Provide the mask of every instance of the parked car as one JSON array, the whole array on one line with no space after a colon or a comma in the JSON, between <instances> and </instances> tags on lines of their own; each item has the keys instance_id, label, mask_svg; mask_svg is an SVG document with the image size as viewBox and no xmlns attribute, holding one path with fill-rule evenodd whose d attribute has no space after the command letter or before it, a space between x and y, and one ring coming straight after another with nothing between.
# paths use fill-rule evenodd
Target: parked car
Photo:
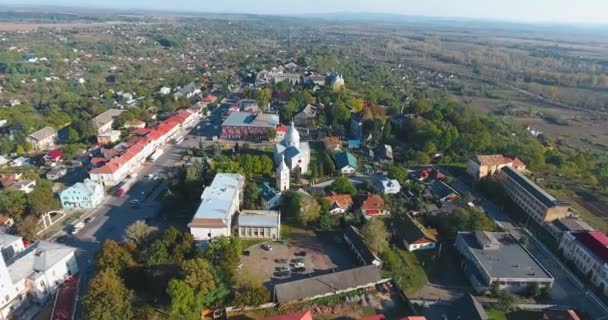
<instances>
[{"instance_id":1,"label":"parked car","mask_svg":"<svg viewBox=\"0 0 608 320\"><path fill-rule=\"evenodd\" d=\"M281 267L276 267L275 270L279 272L289 271L289 268L284 266L279 266Z\"/></svg>"},{"instance_id":2,"label":"parked car","mask_svg":"<svg viewBox=\"0 0 608 320\"><path fill-rule=\"evenodd\" d=\"M272 251L273 247L270 245L264 244L263 246L262 244L262 248L267 251Z\"/></svg>"},{"instance_id":3,"label":"parked car","mask_svg":"<svg viewBox=\"0 0 608 320\"><path fill-rule=\"evenodd\" d=\"M251 255L250 254L250 251L248 250L244 250L242 253L242 255L247 256Z\"/></svg>"},{"instance_id":4,"label":"parked car","mask_svg":"<svg viewBox=\"0 0 608 320\"><path fill-rule=\"evenodd\" d=\"M303 258L294 258L296 259L292 259L291 262L294 263L304 263L305 259Z\"/></svg>"},{"instance_id":5,"label":"parked car","mask_svg":"<svg viewBox=\"0 0 608 320\"><path fill-rule=\"evenodd\" d=\"M305 267L295 267L291 269L292 272L296 272L300 273L305 271Z\"/></svg>"},{"instance_id":6,"label":"parked car","mask_svg":"<svg viewBox=\"0 0 608 320\"><path fill-rule=\"evenodd\" d=\"M295 268L299 268L304 267L304 263L300 262L296 263L294 265Z\"/></svg>"},{"instance_id":7,"label":"parked car","mask_svg":"<svg viewBox=\"0 0 608 320\"><path fill-rule=\"evenodd\" d=\"M299 252L295 252L294 255L297 256L301 256L303 257L307 255L307 252L305 251L297 251Z\"/></svg>"},{"instance_id":8,"label":"parked car","mask_svg":"<svg viewBox=\"0 0 608 320\"><path fill-rule=\"evenodd\" d=\"M281 277L287 277L291 275L292 274L288 271L279 271L281 272L276 272L275 271L274 276Z\"/></svg>"},{"instance_id":9,"label":"parked car","mask_svg":"<svg viewBox=\"0 0 608 320\"><path fill-rule=\"evenodd\" d=\"M276 264L277 263L279 263L283 264L288 262L288 260L283 258L278 258L280 259L275 259Z\"/></svg>"},{"instance_id":10,"label":"parked car","mask_svg":"<svg viewBox=\"0 0 608 320\"><path fill-rule=\"evenodd\" d=\"M65 243L69 238L69 236L65 235L63 235L61 236L56 239L57 244L58 243Z\"/></svg>"},{"instance_id":11,"label":"parked car","mask_svg":"<svg viewBox=\"0 0 608 320\"><path fill-rule=\"evenodd\" d=\"M89 216L91 217L88 217L85 219L84 220L85 223L89 223L95 220L95 217L93 216Z\"/></svg>"}]
</instances>

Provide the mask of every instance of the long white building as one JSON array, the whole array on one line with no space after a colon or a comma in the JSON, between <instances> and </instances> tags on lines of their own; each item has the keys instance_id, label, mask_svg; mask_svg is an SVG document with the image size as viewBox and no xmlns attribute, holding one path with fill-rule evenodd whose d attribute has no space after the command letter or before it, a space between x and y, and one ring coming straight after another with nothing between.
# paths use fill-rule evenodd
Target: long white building
<instances>
[{"instance_id":1,"label":"long white building","mask_svg":"<svg viewBox=\"0 0 608 320\"><path fill-rule=\"evenodd\" d=\"M206 242L215 237L222 236L230 236L231 232L232 220L234 213L238 211L241 202L245 179L241 174L217 173L211 185L205 188L201 196L201 202L192 220L188 225L191 233L197 241L201 241Z\"/></svg>"},{"instance_id":2,"label":"long white building","mask_svg":"<svg viewBox=\"0 0 608 320\"><path fill-rule=\"evenodd\" d=\"M18 318L23 308L27 307L29 303L40 303L46 301L57 289L60 284L69 277L78 273L78 267L75 255L76 249L65 245L44 241L39 241L26 248L21 237L0 233L0 246L2 253L0 260L0 319Z\"/></svg>"}]
</instances>

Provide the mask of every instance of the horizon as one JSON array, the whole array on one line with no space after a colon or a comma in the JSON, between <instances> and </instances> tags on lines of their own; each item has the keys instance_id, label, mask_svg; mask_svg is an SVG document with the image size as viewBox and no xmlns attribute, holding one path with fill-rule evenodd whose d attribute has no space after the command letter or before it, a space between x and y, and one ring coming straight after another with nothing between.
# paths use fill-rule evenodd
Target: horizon
<instances>
[{"instance_id":1,"label":"horizon","mask_svg":"<svg viewBox=\"0 0 608 320\"><path fill-rule=\"evenodd\" d=\"M142 1L138 0L92 0L84 4L78 0L8 0L2 5L6 7L23 8L49 7L94 10L107 10L126 11L135 10L174 13L221 14L244 14L310 17L343 14L372 16L383 15L440 19L495 21L524 24L561 24L591 26L608 26L608 2L604 3L600 0L581 0L577 6L566 4L567 0L534 0L530 3L525 3L525 0L515 0L508 3L487 3L483 0L463 0L446 3L442 0L431 0L427 3L421 4L406 0L379 0L373 4L362 1L335 0L329 3L323 3L319 0L310 0L303 9L301 4L286 4L277 0L269 0L254 4L244 0L235 0L218 3L212 3L207 1L183 0L184 4L177 8L174 3L161 0ZM320 4L319 8L309 9L315 4ZM526 6L530 9L522 12L522 6ZM387 7L394 6L394 10L388 10Z\"/></svg>"}]
</instances>

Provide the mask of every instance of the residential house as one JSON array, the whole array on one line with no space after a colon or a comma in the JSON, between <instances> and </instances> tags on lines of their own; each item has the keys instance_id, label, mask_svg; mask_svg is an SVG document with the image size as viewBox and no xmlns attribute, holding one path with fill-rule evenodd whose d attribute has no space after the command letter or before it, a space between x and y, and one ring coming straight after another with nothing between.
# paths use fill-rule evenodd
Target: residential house
<instances>
[{"instance_id":1,"label":"residential house","mask_svg":"<svg viewBox=\"0 0 608 320\"><path fill-rule=\"evenodd\" d=\"M361 148L361 141L357 139L351 139L347 141L347 145L349 149L352 149L357 150Z\"/></svg>"},{"instance_id":2,"label":"residential house","mask_svg":"<svg viewBox=\"0 0 608 320\"><path fill-rule=\"evenodd\" d=\"M316 121L317 115L317 107L310 104L307 104L302 111L301 111L294 116L293 120L294 122L297 126L308 127L314 126Z\"/></svg>"},{"instance_id":3,"label":"residential house","mask_svg":"<svg viewBox=\"0 0 608 320\"><path fill-rule=\"evenodd\" d=\"M386 215L391 214L387 207L384 200L380 195L368 194L360 194L356 196L361 213L367 218L380 215Z\"/></svg>"},{"instance_id":4,"label":"residential house","mask_svg":"<svg viewBox=\"0 0 608 320\"><path fill-rule=\"evenodd\" d=\"M346 243L357 259L362 265L373 265L381 269L383 262L369 247L364 241L364 237L356 227L350 225L345 229L343 237Z\"/></svg>"},{"instance_id":5,"label":"residential house","mask_svg":"<svg viewBox=\"0 0 608 320\"><path fill-rule=\"evenodd\" d=\"M12 160L9 165L12 167L19 167L27 164L31 164L32 162L30 158L24 157L19 157L17 158Z\"/></svg>"},{"instance_id":6,"label":"residential house","mask_svg":"<svg viewBox=\"0 0 608 320\"><path fill-rule=\"evenodd\" d=\"M43 151L52 149L55 145L55 141L57 137L57 132L51 127L48 126L34 132L28 136L27 136L26 140L30 143L35 151Z\"/></svg>"},{"instance_id":7,"label":"residential house","mask_svg":"<svg viewBox=\"0 0 608 320\"><path fill-rule=\"evenodd\" d=\"M571 263L577 271L590 281L592 285L600 291L604 296L608 296L608 236L604 233L600 231L575 231L565 233L561 239L559 249L565 259Z\"/></svg>"},{"instance_id":8,"label":"residential house","mask_svg":"<svg viewBox=\"0 0 608 320\"><path fill-rule=\"evenodd\" d=\"M96 131L96 135L100 135L112 130L113 122L114 124L115 119L119 117L125 110L115 109L110 109L98 115L91 120L92 124Z\"/></svg>"},{"instance_id":9,"label":"residential house","mask_svg":"<svg viewBox=\"0 0 608 320\"><path fill-rule=\"evenodd\" d=\"M241 99L236 103L240 110L241 111L249 113L255 113L260 112L260 106L258 106L258 104L256 100L252 99Z\"/></svg>"},{"instance_id":10,"label":"residential house","mask_svg":"<svg viewBox=\"0 0 608 320\"><path fill-rule=\"evenodd\" d=\"M270 185L267 181L263 181L260 186L261 191L260 194L263 206L267 210L275 209L279 207L281 203L281 193L272 187Z\"/></svg>"},{"instance_id":11,"label":"residential house","mask_svg":"<svg viewBox=\"0 0 608 320\"><path fill-rule=\"evenodd\" d=\"M340 137L336 136L329 136L325 138L324 142L326 150L332 152L336 152L340 151L342 146L341 143Z\"/></svg>"},{"instance_id":12,"label":"residential house","mask_svg":"<svg viewBox=\"0 0 608 320\"><path fill-rule=\"evenodd\" d=\"M141 129L146 127L146 123L143 121L137 119L133 119L124 123L123 127L126 129Z\"/></svg>"},{"instance_id":13,"label":"residential house","mask_svg":"<svg viewBox=\"0 0 608 320\"><path fill-rule=\"evenodd\" d=\"M430 192L430 197L433 199L442 203L444 202L457 200L460 198L460 194L454 189L444 182L440 180L436 180L429 185L427 190ZM427 195L428 198L428 192Z\"/></svg>"},{"instance_id":14,"label":"residential house","mask_svg":"<svg viewBox=\"0 0 608 320\"><path fill-rule=\"evenodd\" d=\"M0 233L9 231L13 226L14 224L14 220L13 218L6 215L0 214Z\"/></svg>"},{"instance_id":15,"label":"residential house","mask_svg":"<svg viewBox=\"0 0 608 320\"><path fill-rule=\"evenodd\" d=\"M44 241L37 242L25 248L20 237L10 236L18 240L9 242L3 241L0 245L4 254L0 261L0 299L0 319L7 319L15 317L17 312L24 313L23 309L31 306L44 304L54 294L61 283L78 272L78 264L75 257L76 249L60 244Z\"/></svg>"},{"instance_id":16,"label":"residential house","mask_svg":"<svg viewBox=\"0 0 608 320\"><path fill-rule=\"evenodd\" d=\"M466 170L468 174L477 180L480 180L486 177L498 174L503 167L508 166L520 171L525 170L526 166L521 160L516 157L514 159L498 154L492 155L477 155L469 159L467 163L467 168Z\"/></svg>"},{"instance_id":17,"label":"residential house","mask_svg":"<svg viewBox=\"0 0 608 320\"><path fill-rule=\"evenodd\" d=\"M0 184L2 188L7 188L14 184L17 181L22 178L22 173L10 172L12 173L4 173L0 174Z\"/></svg>"},{"instance_id":18,"label":"residential house","mask_svg":"<svg viewBox=\"0 0 608 320\"><path fill-rule=\"evenodd\" d=\"M50 151L45 155L43 157L43 162L48 165L60 161L62 156L63 156L62 152L58 149L54 149Z\"/></svg>"},{"instance_id":19,"label":"residential house","mask_svg":"<svg viewBox=\"0 0 608 320\"><path fill-rule=\"evenodd\" d=\"M234 174L218 173L211 184L205 188L201 196L201 202L192 219L188 226L191 233L197 241L207 242L211 239L220 236L229 236L232 225L232 217L238 210L240 206L244 184L244 177L238 174Z\"/></svg>"},{"instance_id":20,"label":"residential house","mask_svg":"<svg viewBox=\"0 0 608 320\"><path fill-rule=\"evenodd\" d=\"M388 164L393 163L394 159L392 146L385 144L381 144L383 145L380 145L374 149L373 153L375 160L381 163Z\"/></svg>"},{"instance_id":21,"label":"residential house","mask_svg":"<svg viewBox=\"0 0 608 320\"><path fill-rule=\"evenodd\" d=\"M328 200L331 205L331 210L328 212L332 214L344 213L351 209L353 204L353 199L351 195L347 194L337 194L333 193L330 195L323 198Z\"/></svg>"},{"instance_id":22,"label":"residential house","mask_svg":"<svg viewBox=\"0 0 608 320\"><path fill-rule=\"evenodd\" d=\"M46 178L51 181L54 181L60 179L66 175L68 171L66 167L60 166L58 166L53 168L46 173Z\"/></svg>"},{"instance_id":23,"label":"residential house","mask_svg":"<svg viewBox=\"0 0 608 320\"><path fill-rule=\"evenodd\" d=\"M564 218L570 215L570 208L568 202L558 200L549 194L529 179L518 170L508 166L502 168L498 178L502 185L508 197L512 199L525 213L539 223L552 221L556 219Z\"/></svg>"},{"instance_id":24,"label":"residential house","mask_svg":"<svg viewBox=\"0 0 608 320\"><path fill-rule=\"evenodd\" d=\"M385 176L382 176L384 177L375 180L375 185L379 192L384 195L389 194L398 194L401 190L401 186L397 179L391 179Z\"/></svg>"},{"instance_id":25,"label":"residential house","mask_svg":"<svg viewBox=\"0 0 608 320\"><path fill-rule=\"evenodd\" d=\"M174 96L175 100L180 99L178 98L184 97L188 99L190 99L197 95L201 94L202 91L200 89L195 83L192 82L187 85L183 87L178 89L176 93L174 93Z\"/></svg>"},{"instance_id":26,"label":"residential house","mask_svg":"<svg viewBox=\"0 0 608 320\"><path fill-rule=\"evenodd\" d=\"M97 135L97 143L100 145L106 145L114 143L120 140L121 135L121 131L119 130L108 130Z\"/></svg>"},{"instance_id":27,"label":"residential house","mask_svg":"<svg viewBox=\"0 0 608 320\"><path fill-rule=\"evenodd\" d=\"M490 289L493 283L498 283L498 287L515 293L524 292L534 285L551 288L555 279L526 248L510 233L496 232L476 231L474 232L458 232L455 244L455 248L463 258L462 265L470 283L478 293L482 293Z\"/></svg>"},{"instance_id":28,"label":"residential house","mask_svg":"<svg viewBox=\"0 0 608 320\"><path fill-rule=\"evenodd\" d=\"M422 181L423 182L432 182L436 180L443 180L447 175L442 172L438 169L434 167L430 167L420 170L418 175L417 176L418 180Z\"/></svg>"},{"instance_id":29,"label":"residential house","mask_svg":"<svg viewBox=\"0 0 608 320\"><path fill-rule=\"evenodd\" d=\"M171 92L171 88L163 86L163 87L160 88L158 92L161 95L166 95L170 93Z\"/></svg>"},{"instance_id":30,"label":"residential house","mask_svg":"<svg viewBox=\"0 0 608 320\"><path fill-rule=\"evenodd\" d=\"M93 209L100 205L104 197L104 191L103 186L95 182L85 178L84 182L79 182L69 187L61 192L59 197L63 208L66 209Z\"/></svg>"},{"instance_id":31,"label":"residential house","mask_svg":"<svg viewBox=\"0 0 608 320\"><path fill-rule=\"evenodd\" d=\"M350 175L356 173L357 167L357 160L353 154L347 151L336 153L335 158L336 167L343 175Z\"/></svg>"},{"instance_id":32,"label":"residential house","mask_svg":"<svg viewBox=\"0 0 608 320\"><path fill-rule=\"evenodd\" d=\"M326 78L326 86L328 86L335 90L340 90L338 89L344 88L345 84L344 78L343 78L342 74L340 74L336 72L332 72L328 74Z\"/></svg>"},{"instance_id":33,"label":"residential house","mask_svg":"<svg viewBox=\"0 0 608 320\"><path fill-rule=\"evenodd\" d=\"M410 252L418 250L428 250L436 248L437 241L435 236L421 224L408 214L405 214L403 218L399 222L396 231L404 246Z\"/></svg>"},{"instance_id":34,"label":"residential house","mask_svg":"<svg viewBox=\"0 0 608 320\"><path fill-rule=\"evenodd\" d=\"M240 238L265 239L278 240L281 236L280 230L281 225L280 220L280 214L278 211L268 210L242 210L237 217L237 233Z\"/></svg>"},{"instance_id":35,"label":"residential house","mask_svg":"<svg viewBox=\"0 0 608 320\"><path fill-rule=\"evenodd\" d=\"M19 191L23 192L27 194L31 193L34 189L36 185L36 181L34 180L20 180L18 181L17 181L7 188L7 189L12 190Z\"/></svg>"}]
</instances>

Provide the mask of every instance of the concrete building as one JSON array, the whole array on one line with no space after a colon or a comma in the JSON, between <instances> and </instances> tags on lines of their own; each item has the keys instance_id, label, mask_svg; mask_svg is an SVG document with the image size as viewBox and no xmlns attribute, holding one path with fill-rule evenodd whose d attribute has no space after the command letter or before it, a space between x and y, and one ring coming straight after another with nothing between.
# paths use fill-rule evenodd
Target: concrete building
<instances>
[{"instance_id":1,"label":"concrete building","mask_svg":"<svg viewBox=\"0 0 608 320\"><path fill-rule=\"evenodd\" d=\"M310 147L308 142L301 142L299 133L295 127L293 121L284 139L274 147L274 163L278 166L283 159L290 170L292 172L300 171L300 173L304 174L308 173L310 159Z\"/></svg>"},{"instance_id":2,"label":"concrete building","mask_svg":"<svg viewBox=\"0 0 608 320\"><path fill-rule=\"evenodd\" d=\"M455 244L456 249L463 257L462 264L469 281L476 291L480 293L487 291L496 281L500 288L515 292L521 292L527 290L532 284L537 284L541 287L552 287L554 280L552 276L519 242L514 236L508 233L496 232L474 231L476 232L458 232Z\"/></svg>"},{"instance_id":3,"label":"concrete building","mask_svg":"<svg viewBox=\"0 0 608 320\"><path fill-rule=\"evenodd\" d=\"M55 141L57 137L57 132L51 127L45 127L28 135L26 139L32 146L35 151L43 151L53 149L55 146Z\"/></svg>"},{"instance_id":4,"label":"concrete building","mask_svg":"<svg viewBox=\"0 0 608 320\"><path fill-rule=\"evenodd\" d=\"M477 180L498 174L503 167L508 166L521 171L525 170L526 166L521 160L516 157L514 159L498 154L492 155L477 155L469 159L467 165L467 173Z\"/></svg>"},{"instance_id":5,"label":"concrete building","mask_svg":"<svg viewBox=\"0 0 608 320\"><path fill-rule=\"evenodd\" d=\"M85 178L84 182L79 182L67 188L60 193L60 199L63 209L92 209L97 207L102 202L104 195L104 191L103 186L95 182Z\"/></svg>"},{"instance_id":6,"label":"concrete building","mask_svg":"<svg viewBox=\"0 0 608 320\"><path fill-rule=\"evenodd\" d=\"M280 193L281 192L282 192L290 189L290 171L286 164L284 160L284 156L280 157L282 158L280 163L277 168L276 173L276 185Z\"/></svg>"},{"instance_id":7,"label":"concrete building","mask_svg":"<svg viewBox=\"0 0 608 320\"><path fill-rule=\"evenodd\" d=\"M100 135L112 130L112 126L115 120L119 115L126 110L114 109L110 109L93 118L91 121L96 131L96 135Z\"/></svg>"},{"instance_id":8,"label":"concrete building","mask_svg":"<svg viewBox=\"0 0 608 320\"><path fill-rule=\"evenodd\" d=\"M46 302L54 293L59 285L65 280L79 271L75 255L76 249L56 243L41 241L24 248L22 238L5 234L0 234L0 244L3 254L0 260L0 319L7 319L12 318L19 319L25 308L32 304L41 304Z\"/></svg>"},{"instance_id":9,"label":"concrete building","mask_svg":"<svg viewBox=\"0 0 608 320\"><path fill-rule=\"evenodd\" d=\"M608 296L608 236L600 231L576 231L565 233L560 242L559 249L567 261L570 261L576 270L583 275L598 289L606 296Z\"/></svg>"},{"instance_id":10,"label":"concrete building","mask_svg":"<svg viewBox=\"0 0 608 320\"><path fill-rule=\"evenodd\" d=\"M279 119L278 115L262 113L252 113L237 111L229 113L230 114L221 125L221 136L223 139L244 140L252 140L256 141L269 140L269 135L272 130L276 130L276 128L279 124Z\"/></svg>"},{"instance_id":11,"label":"concrete building","mask_svg":"<svg viewBox=\"0 0 608 320\"><path fill-rule=\"evenodd\" d=\"M239 210L245 179L239 174L218 173L211 184L205 188L201 196L201 202L192 220L188 225L191 233L196 240L206 242L215 237L222 236L230 236L231 233L232 219L233 214Z\"/></svg>"},{"instance_id":12,"label":"concrete building","mask_svg":"<svg viewBox=\"0 0 608 320\"><path fill-rule=\"evenodd\" d=\"M7 189L11 190L24 192L26 194L33 192L36 185L36 180L18 180L7 188Z\"/></svg>"},{"instance_id":13,"label":"concrete building","mask_svg":"<svg viewBox=\"0 0 608 320\"><path fill-rule=\"evenodd\" d=\"M519 171L508 166L502 168L498 177L502 184L507 195L527 214L532 218L539 223L544 222L548 222L569 216L569 203L562 201L556 199L530 180Z\"/></svg>"},{"instance_id":14,"label":"concrete building","mask_svg":"<svg viewBox=\"0 0 608 320\"><path fill-rule=\"evenodd\" d=\"M280 238L280 214L278 211L266 210L244 210L239 213L237 220L237 233L240 238L267 239L276 240Z\"/></svg>"}]
</instances>

